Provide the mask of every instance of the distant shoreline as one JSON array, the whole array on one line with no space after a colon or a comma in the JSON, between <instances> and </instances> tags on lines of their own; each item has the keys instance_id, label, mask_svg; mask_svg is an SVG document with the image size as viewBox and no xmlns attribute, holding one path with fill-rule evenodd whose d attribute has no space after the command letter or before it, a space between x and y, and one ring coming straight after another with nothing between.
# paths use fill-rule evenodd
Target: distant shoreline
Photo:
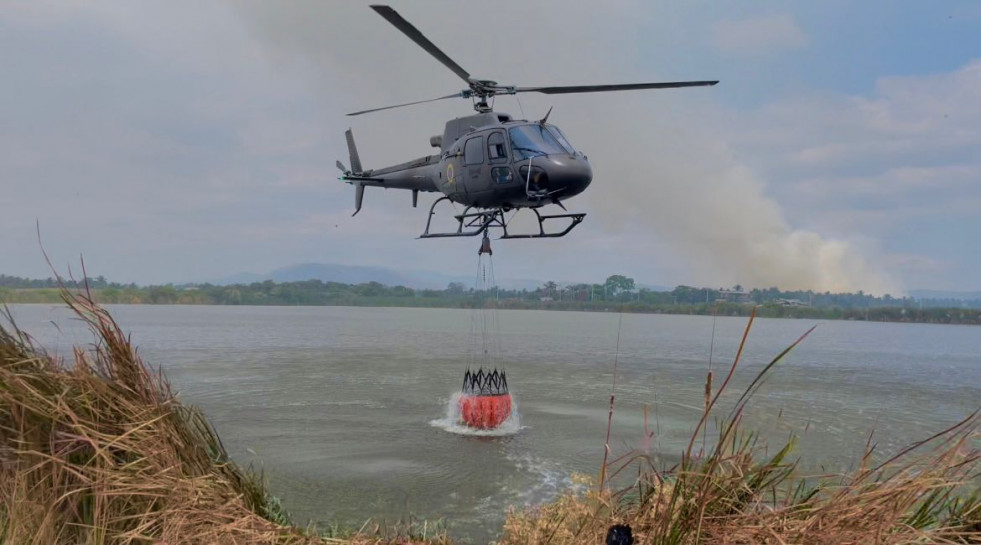
<instances>
[{"instance_id":1,"label":"distant shoreline","mask_svg":"<svg viewBox=\"0 0 981 545\"><path fill-rule=\"evenodd\" d=\"M510 310L531 310L597 312L621 312L643 314L726 316L746 317L756 306L758 318L809 319L954 325L981 325L981 310L972 308L923 308L879 307L857 308L792 306L772 303L763 304L724 302L689 304L655 304L633 301L620 302L602 301L537 301L517 298L494 300L489 298L482 301L489 307ZM316 302L304 301L284 301L277 298L236 302L221 302L209 301L197 296L193 290L175 292L172 297L154 299L149 288L105 293L97 288L90 291L98 304L226 306L328 306L394 308L433 308L466 309L473 308L478 301L474 296L465 294L457 296L400 296L345 295ZM0 304L59 304L63 302L58 290L51 288L7 290L0 292Z\"/></svg>"}]
</instances>

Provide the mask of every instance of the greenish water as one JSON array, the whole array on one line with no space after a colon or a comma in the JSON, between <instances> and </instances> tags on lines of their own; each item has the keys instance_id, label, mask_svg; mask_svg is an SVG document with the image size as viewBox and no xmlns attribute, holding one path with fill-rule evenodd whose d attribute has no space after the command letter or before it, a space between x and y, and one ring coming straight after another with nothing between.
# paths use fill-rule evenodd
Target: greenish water
<instances>
[{"instance_id":1,"label":"greenish water","mask_svg":"<svg viewBox=\"0 0 981 545\"><path fill-rule=\"evenodd\" d=\"M513 434L487 437L451 433L445 420L448 401L459 387L471 347L471 311L450 309L311 307L114 306L111 312L132 335L146 361L162 367L186 402L203 407L231 453L240 463L261 462L274 490L299 523L338 521L359 527L367 516L390 520L446 517L453 536L487 543L498 531L508 505L531 505L549 500L569 486L574 472L596 475L602 459L618 321L616 313L498 311L501 356L520 415ZM759 319L754 327L732 389L735 395L775 355L815 322L820 326L773 374L752 404L747 418L774 445L796 431L805 469L845 470L857 461L873 428L879 451L886 454L954 423L981 405L981 329L969 326ZM668 465L677 459L697 421L709 358L714 319L701 316L623 315L612 441L614 454L644 448L643 407L650 406L650 427L657 432L650 449ZM47 347L63 351L91 340L62 309L47 305L19 305L12 308L20 326L35 334ZM721 317L716 321L712 368L718 385L736 350L746 319Z\"/></svg>"}]
</instances>

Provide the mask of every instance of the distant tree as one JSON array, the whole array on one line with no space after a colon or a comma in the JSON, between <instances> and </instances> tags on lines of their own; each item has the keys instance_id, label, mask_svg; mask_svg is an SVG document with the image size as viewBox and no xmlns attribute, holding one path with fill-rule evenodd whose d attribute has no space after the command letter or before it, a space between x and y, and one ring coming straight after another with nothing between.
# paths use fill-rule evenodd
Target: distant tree
<instances>
[{"instance_id":1,"label":"distant tree","mask_svg":"<svg viewBox=\"0 0 981 545\"><path fill-rule=\"evenodd\" d=\"M635 289L634 279L626 277L622 275L612 275L606 279L605 286L610 295L617 295L622 292L627 291L631 291Z\"/></svg>"},{"instance_id":2,"label":"distant tree","mask_svg":"<svg viewBox=\"0 0 981 545\"><path fill-rule=\"evenodd\" d=\"M359 284L353 288L358 295L369 297L373 297L385 295L387 294L388 290L384 285L376 281L373 281Z\"/></svg>"},{"instance_id":3,"label":"distant tree","mask_svg":"<svg viewBox=\"0 0 981 545\"><path fill-rule=\"evenodd\" d=\"M466 289L465 284L458 282L452 282L448 284L446 291L447 295L461 295L465 293Z\"/></svg>"},{"instance_id":4,"label":"distant tree","mask_svg":"<svg viewBox=\"0 0 981 545\"><path fill-rule=\"evenodd\" d=\"M588 300L590 295L590 285L581 283L572 285L567 288L570 294L570 298L577 300Z\"/></svg>"},{"instance_id":5,"label":"distant tree","mask_svg":"<svg viewBox=\"0 0 981 545\"><path fill-rule=\"evenodd\" d=\"M393 296L400 297L411 297L415 295L415 291L410 288L401 285L390 289Z\"/></svg>"},{"instance_id":6,"label":"distant tree","mask_svg":"<svg viewBox=\"0 0 981 545\"><path fill-rule=\"evenodd\" d=\"M169 285L163 286L153 286L148 289L147 298L149 303L156 304L174 304L177 300L177 293L173 286Z\"/></svg>"}]
</instances>

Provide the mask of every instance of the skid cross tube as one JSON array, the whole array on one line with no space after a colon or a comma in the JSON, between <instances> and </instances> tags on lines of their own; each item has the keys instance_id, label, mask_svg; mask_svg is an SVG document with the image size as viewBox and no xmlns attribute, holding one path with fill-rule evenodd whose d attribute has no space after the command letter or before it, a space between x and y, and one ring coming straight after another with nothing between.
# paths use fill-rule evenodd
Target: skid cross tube
<instances>
[{"instance_id":1,"label":"skid cross tube","mask_svg":"<svg viewBox=\"0 0 981 545\"><path fill-rule=\"evenodd\" d=\"M453 216L457 223L456 231L449 232L430 232L432 218L435 214L435 207L439 202L450 199L444 196L436 200L431 206L425 229L419 238L467 237L480 235L492 228L500 228L503 232L501 239L552 238L565 236L585 218L586 213L574 213L551 215L541 215L537 209L532 208L538 223L538 233L512 234L508 232L508 222L506 218L504 209L500 208L474 210L474 206L468 206L463 213ZM545 231L544 226L545 221L555 219L569 219L570 223L564 230L550 233Z\"/></svg>"},{"instance_id":2,"label":"skid cross tube","mask_svg":"<svg viewBox=\"0 0 981 545\"><path fill-rule=\"evenodd\" d=\"M542 238L550 238L561 237L569 233L575 227L584 220L586 213L573 213L542 216L536 209L530 209L535 213L539 226L539 234L518 234L514 235L507 232L506 225L504 228L504 234L500 239ZM551 219L564 219L566 218L571 220L568 226L563 231L552 233L546 233L544 229L544 221Z\"/></svg>"},{"instance_id":3,"label":"skid cross tube","mask_svg":"<svg viewBox=\"0 0 981 545\"><path fill-rule=\"evenodd\" d=\"M453 217L458 221L456 232L430 233L432 218L435 214L435 208L438 203L449 198L444 196L438 199L432 204L424 233L418 238L429 238L475 236L483 233L491 226L505 227L503 212L498 209L474 212L468 212L474 207L468 206L463 213Z\"/></svg>"}]
</instances>

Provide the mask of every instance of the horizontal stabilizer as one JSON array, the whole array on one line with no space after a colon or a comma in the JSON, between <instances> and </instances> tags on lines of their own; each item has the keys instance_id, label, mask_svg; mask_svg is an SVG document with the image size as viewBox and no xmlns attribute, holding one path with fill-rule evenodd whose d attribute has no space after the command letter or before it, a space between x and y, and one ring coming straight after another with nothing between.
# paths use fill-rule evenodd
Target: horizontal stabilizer
<instances>
[{"instance_id":1,"label":"horizontal stabilizer","mask_svg":"<svg viewBox=\"0 0 981 545\"><path fill-rule=\"evenodd\" d=\"M374 177L370 177L351 175L343 175L340 179L349 183L360 182L374 182L378 184L381 184L385 182L385 178Z\"/></svg>"}]
</instances>

